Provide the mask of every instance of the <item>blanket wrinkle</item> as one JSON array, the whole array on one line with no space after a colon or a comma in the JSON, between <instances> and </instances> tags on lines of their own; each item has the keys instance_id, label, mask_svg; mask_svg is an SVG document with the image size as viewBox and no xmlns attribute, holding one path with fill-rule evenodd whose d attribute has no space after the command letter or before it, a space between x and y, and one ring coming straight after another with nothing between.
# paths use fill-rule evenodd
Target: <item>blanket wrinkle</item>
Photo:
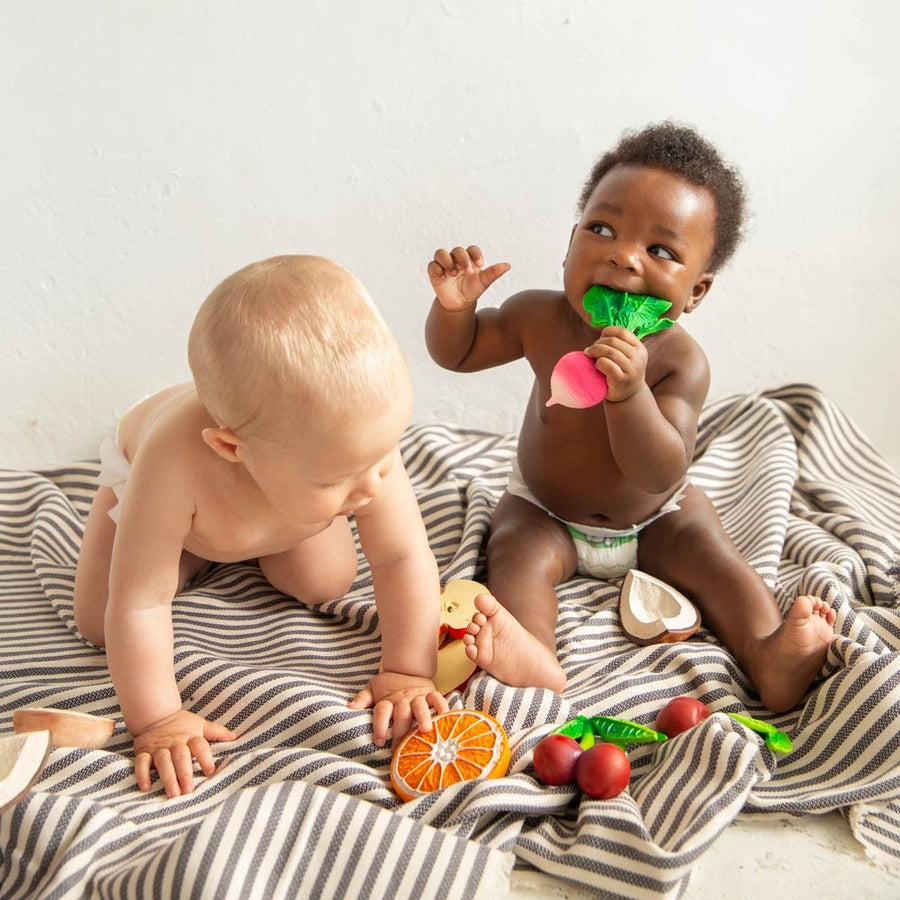
<instances>
[{"instance_id":1,"label":"blanket wrinkle","mask_svg":"<svg viewBox=\"0 0 900 900\"><path fill-rule=\"evenodd\" d=\"M178 688L191 708L238 728L238 741L212 747L220 768L187 797L167 802L158 786L144 796L134 786L132 745L118 712L103 653L78 636L71 611L74 570L84 522L96 486L97 462L75 463L44 472L0 472L0 732L9 732L14 708L53 705L117 718L116 733L99 751L55 749L39 782L24 800L0 816L0 897L142 897L163 886L169 895L383 897L406 896L501 896L513 865L536 868L605 896L648 898L682 896L696 862L738 815L777 819L841 810L853 834L879 864L900 871L900 687L900 480L851 421L814 386L793 384L715 401L703 410L690 478L708 492L738 547L770 585L784 610L799 593L816 593L837 611L836 633L818 681L795 710L775 715L762 708L738 664L706 628L686 643L639 647L628 642L617 620L618 584L577 577L559 587L558 653L569 682L564 697L538 689L512 689L481 672L450 698L452 708L481 708L502 721L510 737L513 763L505 779L461 784L403 805L389 787L390 750L371 743L371 712L349 710L345 704L379 667L379 626L365 561L348 596L312 611L271 589L255 565L216 565L173 602ZM401 446L444 582L454 577L485 581L485 546L493 509L504 491L516 438L439 423L408 428ZM535 779L530 756L542 736L574 715L614 715L650 725L666 701L683 693L698 697L712 708L710 719L665 744L629 748L633 775L628 791L609 801L591 800L572 787L547 788ZM740 712L771 722L791 736L794 751L775 757L759 737L723 713Z\"/></svg>"}]
</instances>

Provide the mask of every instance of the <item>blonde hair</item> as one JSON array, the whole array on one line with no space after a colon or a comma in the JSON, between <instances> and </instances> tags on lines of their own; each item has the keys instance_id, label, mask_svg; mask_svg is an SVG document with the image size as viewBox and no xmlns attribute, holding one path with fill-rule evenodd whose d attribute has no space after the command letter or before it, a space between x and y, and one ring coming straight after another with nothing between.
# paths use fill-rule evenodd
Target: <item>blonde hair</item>
<instances>
[{"instance_id":1,"label":"blonde hair","mask_svg":"<svg viewBox=\"0 0 900 900\"><path fill-rule=\"evenodd\" d=\"M188 357L199 397L219 425L247 437L277 432L280 424L323 411L339 412L377 400L386 400L407 375L401 351L364 287L353 275L333 261L316 256L290 255L274 257L250 264L222 281L201 305L189 336Z\"/></svg>"}]
</instances>

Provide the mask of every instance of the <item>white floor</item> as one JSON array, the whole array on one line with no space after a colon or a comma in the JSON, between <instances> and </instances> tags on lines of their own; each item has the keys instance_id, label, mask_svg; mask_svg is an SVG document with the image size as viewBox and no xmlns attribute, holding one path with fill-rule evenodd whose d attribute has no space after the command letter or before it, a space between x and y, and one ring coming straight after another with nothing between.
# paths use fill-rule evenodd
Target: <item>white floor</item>
<instances>
[{"instance_id":1,"label":"white floor","mask_svg":"<svg viewBox=\"0 0 900 900\"><path fill-rule=\"evenodd\" d=\"M721 836L699 862L684 897L688 900L759 900L764 897L776 900L897 900L900 896L900 863L892 872L867 857L861 845L852 837L849 827L837 812L787 821L735 821ZM515 900L537 900L544 897L584 900L598 896L537 873L514 872L509 897Z\"/></svg>"}]
</instances>

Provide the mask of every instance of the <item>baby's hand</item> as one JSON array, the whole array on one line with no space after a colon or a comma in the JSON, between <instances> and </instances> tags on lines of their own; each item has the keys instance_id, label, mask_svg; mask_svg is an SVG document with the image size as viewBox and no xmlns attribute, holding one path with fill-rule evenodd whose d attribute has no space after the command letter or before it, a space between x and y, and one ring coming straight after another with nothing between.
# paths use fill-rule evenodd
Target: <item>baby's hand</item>
<instances>
[{"instance_id":1,"label":"baby's hand","mask_svg":"<svg viewBox=\"0 0 900 900\"><path fill-rule=\"evenodd\" d=\"M586 354L597 360L596 368L606 376L608 387L607 400L611 402L622 401L633 395L644 383L647 361L647 351L643 343L628 329L614 326L610 326L603 329L597 341L585 350Z\"/></svg>"},{"instance_id":2,"label":"baby's hand","mask_svg":"<svg viewBox=\"0 0 900 900\"><path fill-rule=\"evenodd\" d=\"M449 311L458 311L472 307L491 284L510 269L509 263L497 263L485 268L482 251L474 245L467 248L457 247L450 251L443 249L436 251L433 260L427 265L427 272L439 303Z\"/></svg>"},{"instance_id":3,"label":"baby's hand","mask_svg":"<svg viewBox=\"0 0 900 900\"><path fill-rule=\"evenodd\" d=\"M197 759L204 775L213 775L215 768L209 741L234 741L238 735L222 726L186 710L179 711L150 726L134 737L135 758L135 772L139 789L145 792L151 788L151 767L156 768L168 797L176 797L194 790L194 775L193 758Z\"/></svg>"},{"instance_id":4,"label":"baby's hand","mask_svg":"<svg viewBox=\"0 0 900 900\"><path fill-rule=\"evenodd\" d=\"M378 746L383 746L386 742L389 725L393 719L393 735L397 740L409 731L414 719L420 731L425 732L431 730L431 708L438 712L445 712L450 709L446 699L436 688L430 678L383 671L374 676L366 687L355 696L348 705L352 709L363 709L373 707L373 741Z\"/></svg>"}]
</instances>

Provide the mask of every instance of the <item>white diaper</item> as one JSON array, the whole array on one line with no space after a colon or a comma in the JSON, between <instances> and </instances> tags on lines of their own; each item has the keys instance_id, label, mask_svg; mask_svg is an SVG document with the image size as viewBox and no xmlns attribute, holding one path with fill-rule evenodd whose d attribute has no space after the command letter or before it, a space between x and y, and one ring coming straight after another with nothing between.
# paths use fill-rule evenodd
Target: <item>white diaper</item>
<instances>
[{"instance_id":1,"label":"white diaper","mask_svg":"<svg viewBox=\"0 0 900 900\"><path fill-rule=\"evenodd\" d=\"M578 562L577 573L604 580L610 580L622 577L631 569L638 567L638 532L627 532L614 536L608 536L595 540L590 538L583 532L568 523L564 523L573 539L576 550Z\"/></svg>"},{"instance_id":2,"label":"white diaper","mask_svg":"<svg viewBox=\"0 0 900 900\"><path fill-rule=\"evenodd\" d=\"M609 580L624 577L629 569L637 568L638 554L638 536L641 530L660 517L680 508L679 502L684 496L689 481L684 481L677 491L653 514L642 522L625 529L614 529L568 522L555 515L537 500L524 481L517 461L514 457L507 492L528 501L565 525L575 544L578 562L577 573L604 580Z\"/></svg>"},{"instance_id":3,"label":"white diaper","mask_svg":"<svg viewBox=\"0 0 900 900\"><path fill-rule=\"evenodd\" d=\"M108 437L100 444L100 471L98 475L98 484L112 488L118 502L109 510L108 515L114 522L118 523L120 514L119 505L123 496L128 476L130 472L130 464L120 449L118 442L118 435Z\"/></svg>"}]
</instances>

